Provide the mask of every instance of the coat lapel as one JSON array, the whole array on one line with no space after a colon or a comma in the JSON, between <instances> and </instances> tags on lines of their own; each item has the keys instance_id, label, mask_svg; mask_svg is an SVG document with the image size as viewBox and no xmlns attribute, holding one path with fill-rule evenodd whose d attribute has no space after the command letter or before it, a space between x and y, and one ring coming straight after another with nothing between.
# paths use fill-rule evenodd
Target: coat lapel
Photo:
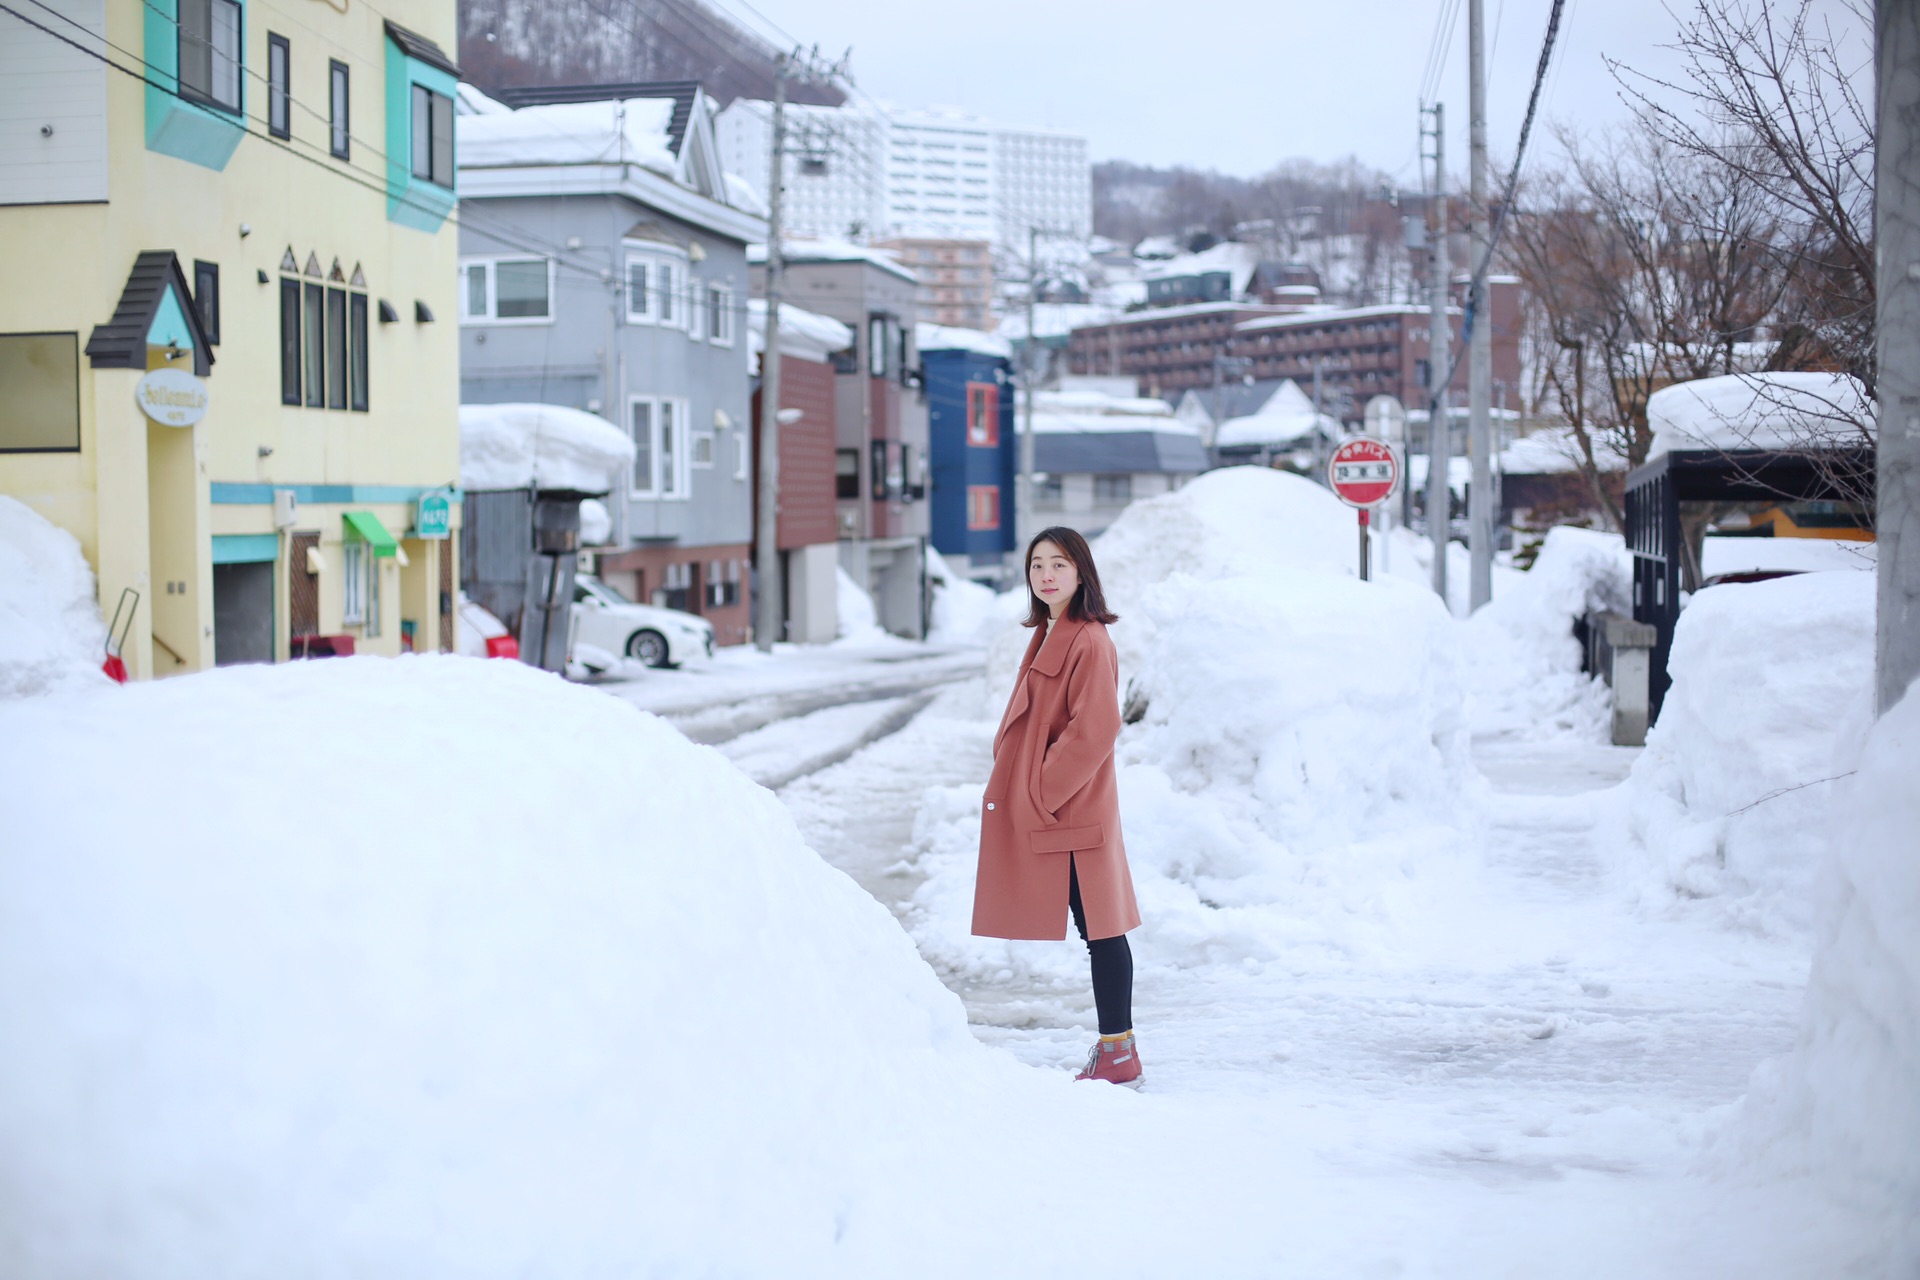
<instances>
[{"instance_id":1,"label":"coat lapel","mask_svg":"<svg viewBox=\"0 0 1920 1280\"><path fill-rule=\"evenodd\" d=\"M1031 661L1032 670L1049 677L1058 676L1064 665L1066 656L1072 645L1075 637L1085 623L1064 617L1055 622L1051 630L1045 633L1043 642Z\"/></svg>"},{"instance_id":2,"label":"coat lapel","mask_svg":"<svg viewBox=\"0 0 1920 1280\"><path fill-rule=\"evenodd\" d=\"M1036 634L1030 639L1027 652L1022 661L1015 688L994 741L993 754L998 755L1001 742L1010 728L1028 708L1031 700L1026 677L1028 671L1033 665L1049 634L1042 628L1036 628Z\"/></svg>"}]
</instances>

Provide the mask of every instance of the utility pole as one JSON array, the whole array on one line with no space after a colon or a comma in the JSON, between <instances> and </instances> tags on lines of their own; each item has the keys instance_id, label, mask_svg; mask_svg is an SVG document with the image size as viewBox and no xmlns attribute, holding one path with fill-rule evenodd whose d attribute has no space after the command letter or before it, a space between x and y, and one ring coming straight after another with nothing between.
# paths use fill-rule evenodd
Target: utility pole
<instances>
[{"instance_id":1,"label":"utility pole","mask_svg":"<svg viewBox=\"0 0 1920 1280\"><path fill-rule=\"evenodd\" d=\"M1444 604L1447 600L1447 556L1450 507L1448 472L1450 457L1450 426L1447 409L1450 362L1450 334L1447 307L1450 268L1448 258L1448 214L1445 185L1444 106L1437 102L1430 109L1434 147L1434 206L1437 211L1430 270L1429 437L1426 510L1432 551L1431 582Z\"/></svg>"},{"instance_id":2,"label":"utility pole","mask_svg":"<svg viewBox=\"0 0 1920 1280\"><path fill-rule=\"evenodd\" d=\"M783 629L784 586L777 543L779 504L779 463L781 352L779 335L783 264L781 218L786 121L785 116L787 80L819 81L847 75L846 59L831 67L821 68L817 48L810 54L782 54L776 59L771 120L768 239L765 288L766 318L762 365L759 463L756 499L755 569L758 586L754 630L756 648L769 653Z\"/></svg>"},{"instance_id":3,"label":"utility pole","mask_svg":"<svg viewBox=\"0 0 1920 1280\"><path fill-rule=\"evenodd\" d=\"M1491 473L1491 317L1488 311L1486 276L1489 268L1488 177L1484 0L1468 0L1470 95L1470 217L1472 276L1466 314L1472 327L1469 337L1469 457L1471 470L1468 515L1470 561L1469 612L1476 610L1491 601L1491 573L1494 532L1494 497Z\"/></svg>"},{"instance_id":4,"label":"utility pole","mask_svg":"<svg viewBox=\"0 0 1920 1280\"><path fill-rule=\"evenodd\" d=\"M1899 701L1920 674L1920 1L1877 0L1875 34L1877 72L1875 238L1877 249L1877 388L1879 408L1876 515L1877 543L1876 711L1883 714Z\"/></svg>"},{"instance_id":5,"label":"utility pole","mask_svg":"<svg viewBox=\"0 0 1920 1280\"><path fill-rule=\"evenodd\" d=\"M1021 556L1025 554L1025 542L1037 531L1034 512L1035 470L1034 393L1044 365L1044 354L1035 334L1037 294L1041 277L1037 257L1037 246L1040 238L1073 235L1072 231L1030 224L1027 293L1025 308L1025 338L1022 346L1020 376L1023 405L1021 418L1019 472L1016 481L1015 530ZM1023 564L1019 569L1023 582L1026 570Z\"/></svg>"}]
</instances>

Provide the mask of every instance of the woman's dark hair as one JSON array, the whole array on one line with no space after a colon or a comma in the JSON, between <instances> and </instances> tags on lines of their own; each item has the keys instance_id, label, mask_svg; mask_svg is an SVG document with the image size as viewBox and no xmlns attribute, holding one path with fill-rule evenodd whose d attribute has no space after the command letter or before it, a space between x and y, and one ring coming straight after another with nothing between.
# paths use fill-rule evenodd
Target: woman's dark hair
<instances>
[{"instance_id":1,"label":"woman's dark hair","mask_svg":"<svg viewBox=\"0 0 1920 1280\"><path fill-rule=\"evenodd\" d=\"M1060 525L1040 530L1029 543L1022 569L1029 590L1030 612L1023 625L1031 628L1045 625L1051 610L1032 590L1030 570L1035 549L1041 542L1051 542L1059 547L1075 568L1080 583L1065 612L1065 616L1076 621L1094 621L1109 625L1120 620L1107 607L1089 544L1077 530Z\"/></svg>"}]
</instances>

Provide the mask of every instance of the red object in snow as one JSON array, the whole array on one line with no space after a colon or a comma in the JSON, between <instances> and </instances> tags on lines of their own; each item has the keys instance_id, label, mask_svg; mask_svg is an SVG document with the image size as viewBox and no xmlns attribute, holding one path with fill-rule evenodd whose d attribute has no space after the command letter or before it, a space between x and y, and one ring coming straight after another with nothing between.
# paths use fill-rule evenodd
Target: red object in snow
<instances>
[{"instance_id":1,"label":"red object in snow","mask_svg":"<svg viewBox=\"0 0 1920 1280\"><path fill-rule=\"evenodd\" d=\"M124 589L109 626L104 646L103 672L117 683L124 684L128 681L128 672L122 656L125 641L130 630L139 599L139 591L129 587Z\"/></svg>"},{"instance_id":2,"label":"red object in snow","mask_svg":"<svg viewBox=\"0 0 1920 1280\"><path fill-rule=\"evenodd\" d=\"M102 665L103 672L117 683L124 684L128 679L128 674L124 661L119 654L109 654L105 659Z\"/></svg>"},{"instance_id":3,"label":"red object in snow","mask_svg":"<svg viewBox=\"0 0 1920 1280\"><path fill-rule=\"evenodd\" d=\"M353 656L355 649L355 638L350 635L315 635L293 636L290 641L290 656L294 658L316 658L336 656Z\"/></svg>"},{"instance_id":4,"label":"red object in snow","mask_svg":"<svg viewBox=\"0 0 1920 1280\"><path fill-rule=\"evenodd\" d=\"M490 658L499 658L518 659L519 651L516 638L509 634L485 638L486 655Z\"/></svg>"},{"instance_id":5,"label":"red object in snow","mask_svg":"<svg viewBox=\"0 0 1920 1280\"><path fill-rule=\"evenodd\" d=\"M1384 503L1397 489L1400 477L1399 459L1390 445L1380 439L1369 436L1352 436L1342 442L1329 461L1329 480L1334 493L1348 505L1364 509Z\"/></svg>"}]
</instances>

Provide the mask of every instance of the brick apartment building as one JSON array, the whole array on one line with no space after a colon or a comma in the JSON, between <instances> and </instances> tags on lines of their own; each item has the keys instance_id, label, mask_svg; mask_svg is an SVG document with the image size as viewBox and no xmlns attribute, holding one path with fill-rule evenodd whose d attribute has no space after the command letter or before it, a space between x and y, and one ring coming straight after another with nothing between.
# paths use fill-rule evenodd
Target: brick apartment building
<instances>
[{"instance_id":1,"label":"brick apartment building","mask_svg":"<svg viewBox=\"0 0 1920 1280\"><path fill-rule=\"evenodd\" d=\"M990 244L986 241L911 237L898 237L875 242L874 247L888 251L917 275L920 282L916 297L917 313L921 321L947 326L991 330L993 275Z\"/></svg>"},{"instance_id":2,"label":"brick apartment building","mask_svg":"<svg viewBox=\"0 0 1920 1280\"><path fill-rule=\"evenodd\" d=\"M1136 378L1141 395L1173 398L1184 390L1215 385L1219 378L1216 357L1230 354L1237 324L1291 314L1287 307L1224 301L1149 309L1129 313L1113 321L1076 329L1070 335L1067 352L1068 372L1077 375L1124 375Z\"/></svg>"}]
</instances>

